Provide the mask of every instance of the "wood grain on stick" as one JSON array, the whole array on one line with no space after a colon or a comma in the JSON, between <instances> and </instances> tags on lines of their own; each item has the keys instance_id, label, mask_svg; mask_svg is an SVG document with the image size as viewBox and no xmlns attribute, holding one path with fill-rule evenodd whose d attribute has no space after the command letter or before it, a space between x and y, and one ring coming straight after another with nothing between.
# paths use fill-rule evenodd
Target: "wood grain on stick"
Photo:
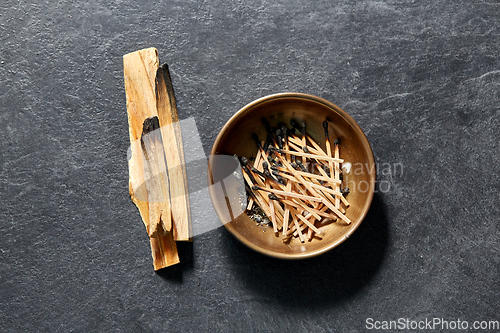
<instances>
[{"instance_id":1,"label":"wood grain on stick","mask_svg":"<svg viewBox=\"0 0 500 333\"><path fill-rule=\"evenodd\" d=\"M190 241L192 236L190 211L187 180L187 174L184 161L184 154L179 122L174 93L167 63L158 68L156 75L156 102L158 115L169 174L170 184L170 197L172 209L173 225L173 236L175 241Z\"/></svg>"}]
</instances>

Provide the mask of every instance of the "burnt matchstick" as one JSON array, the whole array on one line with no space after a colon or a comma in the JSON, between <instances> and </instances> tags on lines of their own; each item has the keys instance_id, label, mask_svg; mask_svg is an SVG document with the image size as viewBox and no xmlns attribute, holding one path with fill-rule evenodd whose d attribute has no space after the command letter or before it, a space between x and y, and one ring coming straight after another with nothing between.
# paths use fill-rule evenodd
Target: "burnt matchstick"
<instances>
[{"instance_id":1,"label":"burnt matchstick","mask_svg":"<svg viewBox=\"0 0 500 333\"><path fill-rule=\"evenodd\" d=\"M325 134L325 141L328 140L329 136L328 131L328 122L326 119L323 123L323 126Z\"/></svg>"},{"instance_id":2,"label":"burnt matchstick","mask_svg":"<svg viewBox=\"0 0 500 333\"><path fill-rule=\"evenodd\" d=\"M268 134L271 135L272 133L272 131L270 125L268 121L264 116L263 118L262 116L261 121L265 128Z\"/></svg>"},{"instance_id":3,"label":"burnt matchstick","mask_svg":"<svg viewBox=\"0 0 500 333\"><path fill-rule=\"evenodd\" d=\"M264 179L266 179L266 175L265 174L254 167L253 166L250 170L254 173L260 176Z\"/></svg>"},{"instance_id":4,"label":"burnt matchstick","mask_svg":"<svg viewBox=\"0 0 500 333\"><path fill-rule=\"evenodd\" d=\"M319 175L312 173L307 172L307 173L300 171L295 171L302 176L308 177L308 178L320 180L324 182L332 182L340 184L341 182L337 180L333 180L325 175ZM296 180L293 176L289 176L286 172L290 172L287 168L283 167L275 167L272 172L276 172L284 177L284 178L289 179ZM295 165L294 169L298 168L297 167L296 163L292 163ZM292 166L292 164L289 165Z\"/></svg>"},{"instance_id":5,"label":"burnt matchstick","mask_svg":"<svg viewBox=\"0 0 500 333\"><path fill-rule=\"evenodd\" d=\"M302 161L298 160L297 159L296 163L301 170L306 173L308 173L308 171L302 163Z\"/></svg>"},{"instance_id":6,"label":"burnt matchstick","mask_svg":"<svg viewBox=\"0 0 500 333\"><path fill-rule=\"evenodd\" d=\"M282 133L281 129L277 129L275 133L275 134L277 138L277 142L280 149L283 149Z\"/></svg>"},{"instance_id":7,"label":"burnt matchstick","mask_svg":"<svg viewBox=\"0 0 500 333\"><path fill-rule=\"evenodd\" d=\"M334 140L334 156L335 158L339 158L339 140L338 138ZM335 179L340 179L340 164L337 162L335 162ZM336 197L335 202L335 206L338 208L340 208L340 199L342 198ZM335 190L340 191L340 186L336 185L335 188Z\"/></svg>"},{"instance_id":8,"label":"burnt matchstick","mask_svg":"<svg viewBox=\"0 0 500 333\"><path fill-rule=\"evenodd\" d=\"M280 201L278 200L282 199L278 197L274 194L271 193L268 195L269 199L274 200Z\"/></svg>"},{"instance_id":9,"label":"burnt matchstick","mask_svg":"<svg viewBox=\"0 0 500 333\"><path fill-rule=\"evenodd\" d=\"M257 134L256 133L252 133L252 137L254 141L255 141L257 146L259 150L264 150L259 139Z\"/></svg>"},{"instance_id":10,"label":"burnt matchstick","mask_svg":"<svg viewBox=\"0 0 500 333\"><path fill-rule=\"evenodd\" d=\"M302 144L302 148L305 153L308 153L308 149L306 145L306 126L305 122L302 121L300 125L301 126ZM303 156L302 158L302 162L305 163L306 161L306 157Z\"/></svg>"},{"instance_id":11,"label":"burnt matchstick","mask_svg":"<svg viewBox=\"0 0 500 333\"><path fill-rule=\"evenodd\" d=\"M265 188L256 185L252 185L252 190L257 191L263 191L268 192L282 196L295 198L310 201L321 202L322 198L318 197L314 197L306 195L299 194L294 192L288 192L280 190Z\"/></svg>"},{"instance_id":12,"label":"burnt matchstick","mask_svg":"<svg viewBox=\"0 0 500 333\"><path fill-rule=\"evenodd\" d=\"M345 196L350 193L350 189L347 187L345 187L341 189L341 193Z\"/></svg>"},{"instance_id":13,"label":"burnt matchstick","mask_svg":"<svg viewBox=\"0 0 500 333\"><path fill-rule=\"evenodd\" d=\"M283 154L287 154L299 156L303 157L303 159L308 158L317 160L319 163L322 159L324 161L341 163L345 162L342 159L329 156L316 155L312 154L299 152L275 148L273 147L269 147L270 151L277 152ZM305 163L304 160L303 163Z\"/></svg>"},{"instance_id":14,"label":"burnt matchstick","mask_svg":"<svg viewBox=\"0 0 500 333\"><path fill-rule=\"evenodd\" d=\"M272 193L268 195L268 197L273 200L278 201L288 206L287 208L293 207L294 208L300 211L306 211L313 217L317 220L321 220L321 218L320 213L324 215L320 210L317 210L307 206L305 203L297 199L289 200L279 197Z\"/></svg>"}]
</instances>

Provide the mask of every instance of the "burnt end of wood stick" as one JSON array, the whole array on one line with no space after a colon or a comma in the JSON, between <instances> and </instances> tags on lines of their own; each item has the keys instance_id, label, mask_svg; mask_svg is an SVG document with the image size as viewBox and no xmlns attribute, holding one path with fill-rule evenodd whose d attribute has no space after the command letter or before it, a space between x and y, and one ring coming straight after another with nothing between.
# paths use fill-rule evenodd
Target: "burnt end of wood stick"
<instances>
[{"instance_id":1,"label":"burnt end of wood stick","mask_svg":"<svg viewBox=\"0 0 500 333\"><path fill-rule=\"evenodd\" d=\"M160 128L158 116L152 116L152 117L146 118L143 123L143 129L142 134L145 135L155 130Z\"/></svg>"},{"instance_id":2,"label":"burnt end of wood stick","mask_svg":"<svg viewBox=\"0 0 500 333\"><path fill-rule=\"evenodd\" d=\"M176 122L179 121L177 110L175 97L172 82L167 63L165 63L157 69L155 80L156 86L160 86L164 84L168 97L169 104L171 109L176 111L171 113L172 122ZM156 92L157 96L157 101L160 96L157 95L162 92L158 88Z\"/></svg>"}]
</instances>

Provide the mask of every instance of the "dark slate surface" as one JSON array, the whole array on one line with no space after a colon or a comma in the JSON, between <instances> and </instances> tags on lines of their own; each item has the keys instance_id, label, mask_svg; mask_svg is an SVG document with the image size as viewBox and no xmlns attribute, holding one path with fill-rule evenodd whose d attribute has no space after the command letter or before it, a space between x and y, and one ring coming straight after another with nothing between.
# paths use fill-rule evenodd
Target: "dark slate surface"
<instances>
[{"instance_id":1,"label":"dark slate surface","mask_svg":"<svg viewBox=\"0 0 500 333\"><path fill-rule=\"evenodd\" d=\"M244 332L256 331L305 332L366 332L366 319L385 320L442 318L449 321L499 320L500 229L499 225L500 11L499 1L173 1L156 2L94 1L43 2L4 0L0 5L0 201L0 332L183 331ZM147 237L137 210L128 197L127 149L129 144L121 55L152 45L158 49L161 62L169 62L181 119L195 117L207 154L218 131L234 112L254 99L276 92L297 91L325 97L351 114L368 135L379 167L379 188L366 221L346 243L322 257L300 262L285 262L267 258L242 247L223 227L196 237L193 243L180 246L182 264L154 274Z\"/></svg>"}]
</instances>

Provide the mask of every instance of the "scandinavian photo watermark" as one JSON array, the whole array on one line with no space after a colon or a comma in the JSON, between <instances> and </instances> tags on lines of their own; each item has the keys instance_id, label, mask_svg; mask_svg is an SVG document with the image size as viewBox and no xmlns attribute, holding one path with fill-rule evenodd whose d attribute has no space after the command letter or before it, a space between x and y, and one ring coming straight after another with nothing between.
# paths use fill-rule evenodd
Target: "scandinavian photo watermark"
<instances>
[{"instance_id":1,"label":"scandinavian photo watermark","mask_svg":"<svg viewBox=\"0 0 500 333\"><path fill-rule=\"evenodd\" d=\"M367 318L365 321L365 328L369 330L381 331L388 330L416 330L420 331L427 330L443 330L447 331L462 330L485 330L498 332L500 329L500 322L497 320L475 320L471 321L465 320L459 318L455 319L447 319L435 317L430 319L428 318L416 320L408 318L399 318L395 320L380 320L372 318Z\"/></svg>"},{"instance_id":2,"label":"scandinavian photo watermark","mask_svg":"<svg viewBox=\"0 0 500 333\"><path fill-rule=\"evenodd\" d=\"M370 191L371 185L375 185L375 192L387 193L395 190L397 186L395 182L395 179L403 176L404 170L403 164L400 162L393 163L383 162L370 165L367 163L354 163L346 162L342 164L342 174L344 183L350 191L355 191L363 193ZM370 180L359 179L363 176L367 176L376 174L376 184L370 184Z\"/></svg>"}]
</instances>

